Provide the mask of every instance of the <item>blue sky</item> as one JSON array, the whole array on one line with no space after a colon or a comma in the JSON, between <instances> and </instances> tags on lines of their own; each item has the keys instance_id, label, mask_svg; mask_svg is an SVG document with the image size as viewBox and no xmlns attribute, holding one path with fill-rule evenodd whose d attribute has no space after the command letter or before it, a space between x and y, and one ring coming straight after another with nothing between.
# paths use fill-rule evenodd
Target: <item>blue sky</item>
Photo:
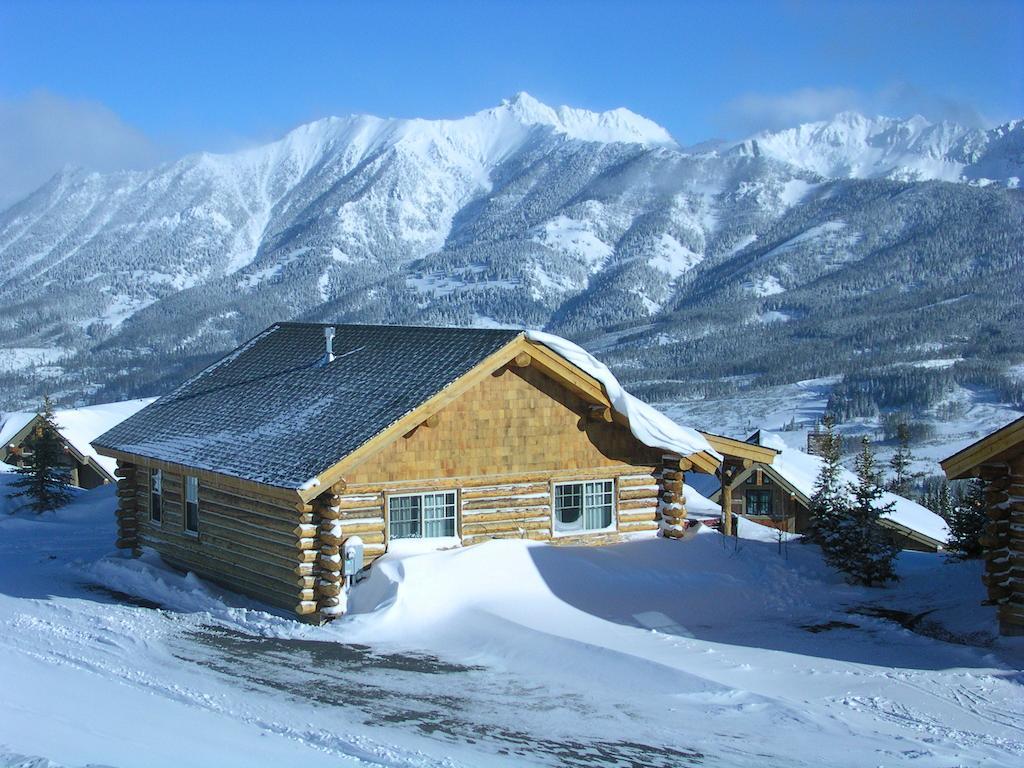
<instances>
[{"instance_id":1,"label":"blue sky","mask_svg":"<svg viewBox=\"0 0 1024 768\"><path fill-rule=\"evenodd\" d=\"M366 112L387 116L455 117L488 107L523 89L545 102L599 109L626 106L664 125L683 144L817 118L844 108L991 123L1024 114L1024 2L719 2L454 2L38 2L5 1L0 7L0 119L32 110L36 135L43 120L72 128L80 118L87 134L123 133L106 152L122 143L140 156L119 162L140 164L147 153L169 155L198 148L222 149L276 136L295 125L324 115ZM0 123L0 175L13 141Z\"/></svg>"}]
</instances>

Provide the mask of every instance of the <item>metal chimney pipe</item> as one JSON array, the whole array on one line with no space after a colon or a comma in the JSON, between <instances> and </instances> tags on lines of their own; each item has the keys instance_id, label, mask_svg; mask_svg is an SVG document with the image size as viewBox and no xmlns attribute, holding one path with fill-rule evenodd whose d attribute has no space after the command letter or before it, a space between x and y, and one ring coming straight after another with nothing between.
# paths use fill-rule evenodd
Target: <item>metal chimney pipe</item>
<instances>
[{"instance_id":1,"label":"metal chimney pipe","mask_svg":"<svg viewBox=\"0 0 1024 768\"><path fill-rule=\"evenodd\" d=\"M333 341L335 334L335 327L324 327L325 344L326 348L325 350L324 365L334 361L335 357L333 349Z\"/></svg>"}]
</instances>

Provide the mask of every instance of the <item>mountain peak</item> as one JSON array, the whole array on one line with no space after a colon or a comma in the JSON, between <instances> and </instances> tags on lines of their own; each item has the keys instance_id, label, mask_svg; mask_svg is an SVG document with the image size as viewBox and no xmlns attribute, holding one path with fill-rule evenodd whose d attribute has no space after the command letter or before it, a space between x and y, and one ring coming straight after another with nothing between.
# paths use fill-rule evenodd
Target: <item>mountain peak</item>
<instances>
[{"instance_id":1,"label":"mountain peak","mask_svg":"<svg viewBox=\"0 0 1024 768\"><path fill-rule=\"evenodd\" d=\"M520 91L510 98L505 100L492 112L505 113L524 125L545 125L571 138L585 141L638 143L653 146L676 146L676 143L666 129L654 122L625 108L599 112L565 106L553 107L546 105L525 91Z\"/></svg>"},{"instance_id":2,"label":"mountain peak","mask_svg":"<svg viewBox=\"0 0 1024 768\"><path fill-rule=\"evenodd\" d=\"M953 158L958 143L971 133L970 129L948 122L934 123L919 115L903 118L868 116L856 111L843 111L830 118L776 131L764 131L753 137L762 155L814 173L825 178L866 178L883 177L907 180L922 179L961 180L965 164Z\"/></svg>"}]
</instances>

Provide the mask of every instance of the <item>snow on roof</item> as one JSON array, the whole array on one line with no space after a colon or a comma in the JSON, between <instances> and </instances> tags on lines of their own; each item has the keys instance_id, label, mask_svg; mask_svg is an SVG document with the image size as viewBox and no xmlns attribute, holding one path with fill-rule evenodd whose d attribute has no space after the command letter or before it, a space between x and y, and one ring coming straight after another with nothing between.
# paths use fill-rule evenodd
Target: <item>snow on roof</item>
<instances>
[{"instance_id":1,"label":"snow on roof","mask_svg":"<svg viewBox=\"0 0 1024 768\"><path fill-rule=\"evenodd\" d=\"M102 404L74 409L55 410L54 414L57 425L61 434L75 449L112 475L116 467L116 460L108 457L101 456L91 447L91 441L111 428L153 402L156 398L147 398ZM7 413L0 428L0 446L6 446L38 413L33 411Z\"/></svg>"},{"instance_id":2,"label":"snow on roof","mask_svg":"<svg viewBox=\"0 0 1024 768\"><path fill-rule=\"evenodd\" d=\"M717 519L721 519L721 506L717 503L712 501L703 495L695 488L688 484L684 484L684 490L685 506L688 518L703 519L707 519L712 518ZM687 477L693 477L698 475L696 474L687 474Z\"/></svg>"},{"instance_id":3,"label":"snow on roof","mask_svg":"<svg viewBox=\"0 0 1024 768\"><path fill-rule=\"evenodd\" d=\"M816 481L823 463L822 459L787 446L780 436L761 430L760 435L760 444L780 451L770 467L800 493L809 499L813 494ZM881 505L896 503L893 511L882 516L902 526L942 543L948 541L949 527L941 517L919 504L896 494L885 492L879 501ZM856 483L856 474L844 468L840 468L840 480L845 483Z\"/></svg>"},{"instance_id":4,"label":"snow on roof","mask_svg":"<svg viewBox=\"0 0 1024 768\"><path fill-rule=\"evenodd\" d=\"M653 407L627 392L606 365L602 363L581 347L561 337L538 331L526 331L527 339L546 346L600 382L603 386L614 409L627 418L631 432L642 443L652 448L673 452L683 456L704 452L721 460L722 458L702 435L695 430L680 425Z\"/></svg>"}]
</instances>

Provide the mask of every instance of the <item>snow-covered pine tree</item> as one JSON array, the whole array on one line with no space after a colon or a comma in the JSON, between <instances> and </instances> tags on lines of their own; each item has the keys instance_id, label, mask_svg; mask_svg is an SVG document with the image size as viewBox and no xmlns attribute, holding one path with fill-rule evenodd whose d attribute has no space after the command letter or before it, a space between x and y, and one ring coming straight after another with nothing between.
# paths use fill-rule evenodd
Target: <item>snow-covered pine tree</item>
<instances>
[{"instance_id":1,"label":"snow-covered pine tree","mask_svg":"<svg viewBox=\"0 0 1024 768\"><path fill-rule=\"evenodd\" d=\"M981 557L982 549L979 539L988 520L984 497L984 487L982 481L976 479L968 481L965 491L952 503L948 520L950 531L948 550L951 556L963 559Z\"/></svg>"},{"instance_id":2,"label":"snow-covered pine tree","mask_svg":"<svg viewBox=\"0 0 1024 768\"><path fill-rule=\"evenodd\" d=\"M897 428L898 448L889 461L889 465L893 472L893 478L888 485L888 490L901 496L909 496L911 482L913 478L910 472L910 467L913 460L909 445L910 437L910 429L906 423L900 423Z\"/></svg>"},{"instance_id":3,"label":"snow-covered pine tree","mask_svg":"<svg viewBox=\"0 0 1024 768\"><path fill-rule=\"evenodd\" d=\"M25 443L30 450L27 463L15 470L20 475L11 485L15 490L8 494L10 498L27 497L29 507L37 514L56 509L70 500L68 467L64 464L64 446L57 434L58 427L56 423L51 400L46 395L40 415L41 420Z\"/></svg>"},{"instance_id":4,"label":"snow-covered pine tree","mask_svg":"<svg viewBox=\"0 0 1024 768\"><path fill-rule=\"evenodd\" d=\"M847 491L853 500L848 513L842 520L839 527L842 553L831 561L841 570L846 573L849 581L868 586L879 585L887 581L895 579L894 562L898 549L892 539L878 522L880 516L895 509L895 501L884 504L879 503L883 493L873 451L868 436L863 436L861 450L855 462L856 482L848 484Z\"/></svg>"},{"instance_id":5,"label":"snow-covered pine tree","mask_svg":"<svg viewBox=\"0 0 1024 768\"><path fill-rule=\"evenodd\" d=\"M823 463L815 483L815 488L810 500L810 520L806 539L818 544L822 549L826 562L835 567L842 548L840 526L842 521L848 514L848 501L840 480L840 438L835 431L835 419L827 413L821 422L826 434L820 437L819 450Z\"/></svg>"}]
</instances>

